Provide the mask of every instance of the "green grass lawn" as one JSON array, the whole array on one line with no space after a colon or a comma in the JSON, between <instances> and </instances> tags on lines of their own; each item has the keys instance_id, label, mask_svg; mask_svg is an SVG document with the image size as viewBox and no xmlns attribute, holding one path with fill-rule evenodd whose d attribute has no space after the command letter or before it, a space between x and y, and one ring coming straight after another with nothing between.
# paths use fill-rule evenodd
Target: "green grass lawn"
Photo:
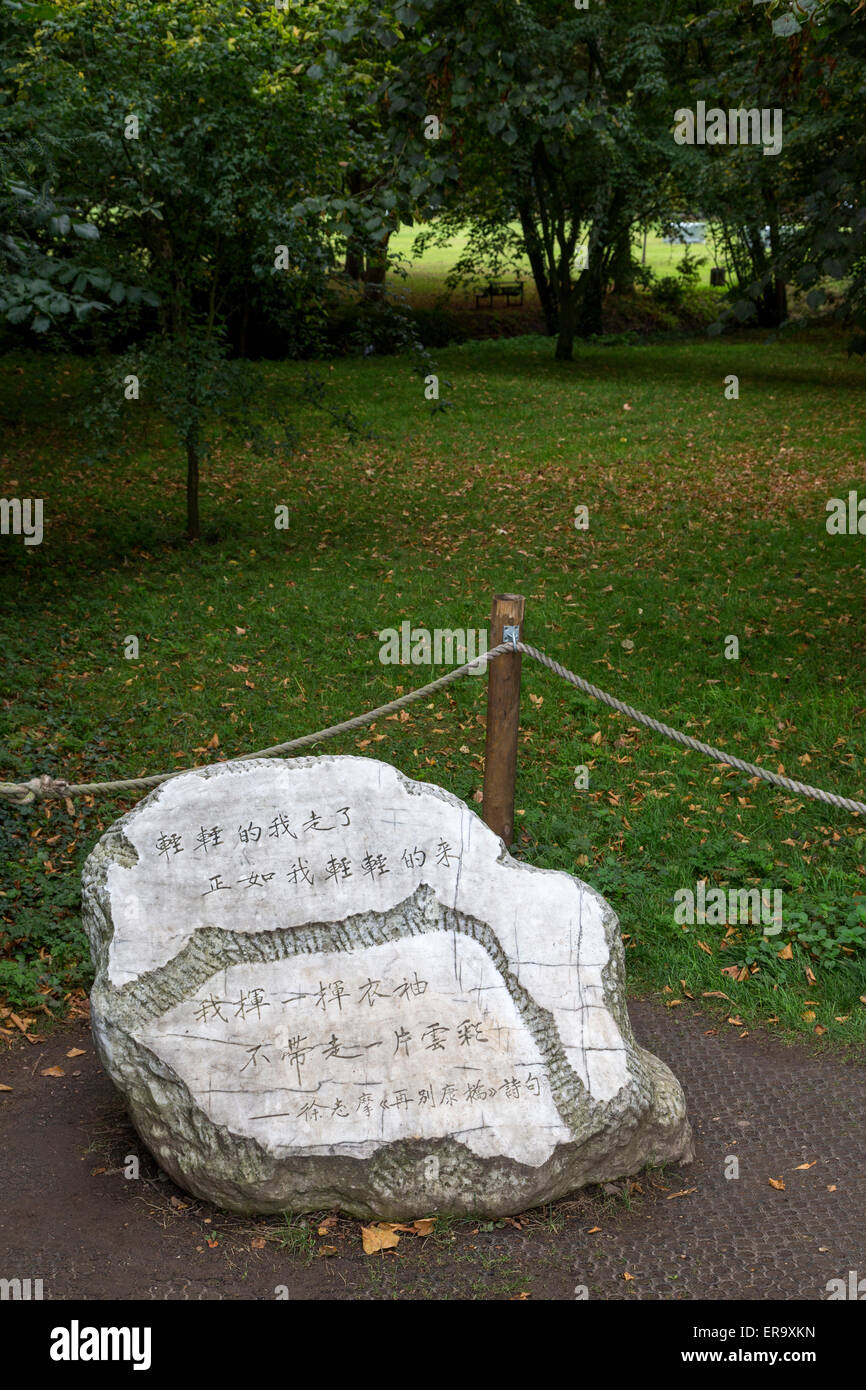
<instances>
[{"instance_id":1,"label":"green grass lawn","mask_svg":"<svg viewBox=\"0 0 866 1390\"><path fill-rule=\"evenodd\" d=\"M446 292L445 281L448 273L466 248L468 235L460 232L445 246L431 245L418 257L413 257L413 244L421 227L412 228L403 226L392 237L388 246L391 252L404 258L409 275L407 281L400 275L389 276L389 284L396 290L405 288L412 303ZM633 254L638 261L646 264L658 277L674 275L686 249L695 258L706 258L699 271L699 284L709 286L709 271L715 262L712 233L707 230L707 243L686 246L682 243L668 244L655 232L648 233L645 251L642 233L633 239ZM525 292L529 299L535 299L535 291L528 259L524 257L519 263L520 272L526 283ZM455 302L475 303L472 294L461 289L454 293ZM479 273L479 286L484 277Z\"/></svg>"},{"instance_id":2,"label":"green grass lawn","mask_svg":"<svg viewBox=\"0 0 866 1390\"><path fill-rule=\"evenodd\" d=\"M846 359L843 340L819 333L770 344L759 334L665 345L580 348L574 364L555 364L550 341L536 337L465 345L438 354L452 409L434 415L402 358L344 359L322 370L339 402L359 412L376 437L349 444L316 415L302 418L303 445L290 464L259 458L241 444L222 447L203 472L203 514L208 536L196 547L183 545L183 467L168 435L143 403L131 405L128 435L108 466L83 461L88 445L70 414L87 367L60 359L7 357L0 367L2 495L45 499L45 541L35 548L10 535L0 540L4 621L1 777L15 780L46 771L74 781L140 775L248 752L365 711L443 670L380 665L378 631L405 621L430 628L484 626L494 589L527 595L526 637L587 678L654 716L749 759L855 798L864 799L864 537L827 535L825 501L865 485L864 364ZM866 1033L865 828L862 819L770 789L636 727L525 661L514 853L535 864L579 873L608 897L621 916L631 989L657 992L673 1007L703 998L713 1026L741 1031L757 1025L860 1046ZM64 994L86 982L86 953L76 915L80 867L94 840L133 799L88 798L21 809L0 803L3 952L0 983L12 1008L61 1010ZM485 682L472 677L407 713L319 748L378 757L473 802L482 784ZM672 895L704 878L710 886L783 889L786 929L766 940L759 929L676 925ZM295 363L260 365L273 387L288 390L304 369ZM740 400L724 399L723 379L738 374ZM123 659L125 636L139 637L140 659ZM274 529L274 507L289 506L289 530ZM574 529L575 506L589 507L589 530ZM726 636L739 637L740 660L724 659ZM574 789L576 766L589 766L589 789Z\"/></svg>"}]
</instances>

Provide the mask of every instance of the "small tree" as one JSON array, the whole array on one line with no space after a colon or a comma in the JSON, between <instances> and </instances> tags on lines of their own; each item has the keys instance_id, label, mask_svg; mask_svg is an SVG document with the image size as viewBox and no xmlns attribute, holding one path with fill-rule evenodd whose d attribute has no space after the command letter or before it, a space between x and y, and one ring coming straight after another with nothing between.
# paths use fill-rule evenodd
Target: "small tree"
<instances>
[{"instance_id":1,"label":"small tree","mask_svg":"<svg viewBox=\"0 0 866 1390\"><path fill-rule=\"evenodd\" d=\"M283 288L319 295L333 256L327 230L302 201L336 179L341 122L335 117L332 85L307 77L315 34L298 28L298 8L317 14L318 7L240 7L229 0L127 0L121 7L104 0L66 0L61 13L33 5L31 39L10 68L15 85L16 120L22 134L51 130L57 138L57 175L100 236L104 258L111 256L117 281L135 275L158 310L157 337L113 369L137 374L176 429L186 457L188 538L200 534L199 484L215 418L249 428L256 409L256 378L239 363L227 363L222 326L228 298L244 274ZM116 416L124 396L114 388L90 419Z\"/></svg>"}]
</instances>

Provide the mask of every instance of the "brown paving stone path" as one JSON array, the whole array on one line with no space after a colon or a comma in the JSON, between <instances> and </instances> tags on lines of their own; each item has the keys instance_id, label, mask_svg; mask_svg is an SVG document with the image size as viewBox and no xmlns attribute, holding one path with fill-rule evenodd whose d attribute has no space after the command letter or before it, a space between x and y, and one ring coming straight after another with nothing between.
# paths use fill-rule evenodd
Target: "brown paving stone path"
<instances>
[{"instance_id":1,"label":"brown paving stone path","mask_svg":"<svg viewBox=\"0 0 866 1390\"><path fill-rule=\"evenodd\" d=\"M637 1039L668 1062L684 1086L696 1143L696 1162L602 1190L592 1189L513 1224L460 1222L426 1239L404 1234L397 1251L373 1257L363 1255L358 1222L344 1219L324 1238L316 1234L317 1221L291 1236L292 1248L273 1243L276 1218L235 1219L187 1196L162 1176L143 1152L114 1089L98 1065L88 1028L81 1024L55 1032L44 1044L18 1046L0 1056L0 1082L13 1088L0 1096L0 1277L42 1278L45 1299L273 1299L279 1285L294 1299L510 1299L523 1292L536 1299L571 1300L582 1285L592 1300L826 1300L829 1279L866 1278L866 1066L755 1034L745 1037L697 1012L664 1009L652 1001L631 1001L630 1010ZM121 1168L127 1153L142 1154L140 1179L128 1182ZM63 1066L64 1078L42 1077L43 1068ZM739 1178L726 1178L731 1157L739 1159ZM67 1059L72 1047L84 1048L83 1057ZM770 1186L769 1178L784 1180L784 1191Z\"/></svg>"}]
</instances>

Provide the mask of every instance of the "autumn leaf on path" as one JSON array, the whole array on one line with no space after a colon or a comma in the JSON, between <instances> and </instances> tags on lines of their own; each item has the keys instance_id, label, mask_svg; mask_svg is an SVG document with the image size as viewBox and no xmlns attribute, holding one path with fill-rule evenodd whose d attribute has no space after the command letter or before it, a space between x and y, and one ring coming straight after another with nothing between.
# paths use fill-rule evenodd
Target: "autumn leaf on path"
<instances>
[{"instance_id":1,"label":"autumn leaf on path","mask_svg":"<svg viewBox=\"0 0 866 1390\"><path fill-rule=\"evenodd\" d=\"M65 1076L65 1071L58 1066L54 1066L42 1070L40 1074L46 1077L61 1077Z\"/></svg>"},{"instance_id":2,"label":"autumn leaf on path","mask_svg":"<svg viewBox=\"0 0 866 1390\"><path fill-rule=\"evenodd\" d=\"M785 1181L781 1178L776 1179L772 1178L768 1178L768 1182L775 1190L785 1191Z\"/></svg>"},{"instance_id":3,"label":"autumn leaf on path","mask_svg":"<svg viewBox=\"0 0 866 1390\"><path fill-rule=\"evenodd\" d=\"M377 1226L361 1228L363 1248L365 1254L371 1254L395 1247L399 1244L400 1238L389 1223L381 1223Z\"/></svg>"}]
</instances>

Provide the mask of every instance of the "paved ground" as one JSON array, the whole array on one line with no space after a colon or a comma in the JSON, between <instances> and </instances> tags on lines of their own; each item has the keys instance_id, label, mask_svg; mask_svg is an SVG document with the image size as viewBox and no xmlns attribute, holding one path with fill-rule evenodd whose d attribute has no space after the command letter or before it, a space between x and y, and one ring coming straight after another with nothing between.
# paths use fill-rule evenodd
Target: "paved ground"
<instances>
[{"instance_id":1,"label":"paved ground","mask_svg":"<svg viewBox=\"0 0 866 1390\"><path fill-rule=\"evenodd\" d=\"M320 1237L318 1217L304 1225L228 1217L180 1192L143 1154L138 1181L124 1178L124 1157L142 1151L112 1085L98 1066L89 1031L83 1023L54 1034L43 1044L23 1045L0 1056L0 1082L13 1089L0 1095L0 1277L42 1278L45 1299L273 1299L281 1285L291 1299L516 1299L573 1299L582 1285L591 1299L823 1300L830 1279L866 1278L866 1176L863 1163L866 1068L809 1051L712 1023L706 1016L634 1001L630 1008L637 1039L668 1062L684 1085L698 1151L693 1165L594 1190L507 1223L452 1223L424 1238L404 1232L395 1251L364 1255L358 1221L342 1220ZM61 1079L40 1075L57 1064L66 1072ZM727 1178L732 1156L739 1161L739 1178ZM84 1056L66 1057L77 1046Z\"/></svg>"}]
</instances>

